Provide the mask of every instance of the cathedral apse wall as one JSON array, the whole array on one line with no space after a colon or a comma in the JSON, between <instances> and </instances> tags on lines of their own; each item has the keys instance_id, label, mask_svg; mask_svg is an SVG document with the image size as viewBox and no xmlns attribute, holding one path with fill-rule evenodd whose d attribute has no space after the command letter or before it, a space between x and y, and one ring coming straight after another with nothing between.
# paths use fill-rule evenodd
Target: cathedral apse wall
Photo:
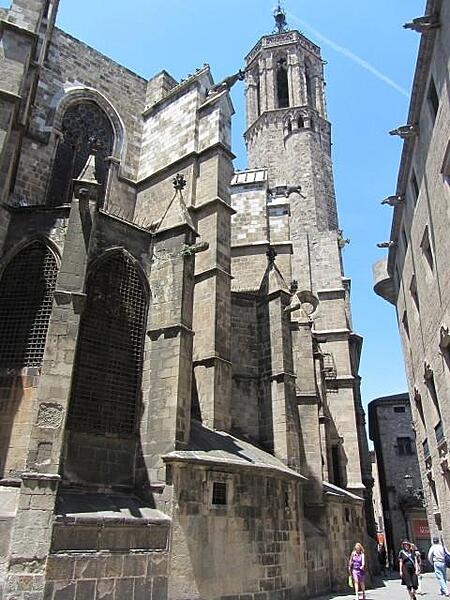
<instances>
[{"instance_id":1,"label":"cathedral apse wall","mask_svg":"<svg viewBox=\"0 0 450 600\"><path fill-rule=\"evenodd\" d=\"M327 204L323 186L313 199L309 179L303 199L298 181L287 181L276 160L233 175L230 128L233 111L228 89L246 74L240 72L215 85L207 65L179 84L163 70L148 82L52 26L57 1L14 0L0 33L2 44L10 50L7 59L0 57L0 155L2 219L0 227L0 585L5 600L25 600L31 592L36 600L118 598L161 600L279 599L338 588L345 583L345 566L338 564L334 581L326 575L335 559L329 531L342 556L360 522L346 516L360 512L363 500L345 489L347 440L339 447L339 437L346 427L352 440L352 412L343 414L344 429L329 417L326 375L347 369L344 341L341 355L333 362L312 331L312 314L336 328L344 315L330 303L346 292L311 288L311 248L317 246L317 270L327 263L330 271L315 280L342 284L336 231L295 240L292 232L304 205ZM292 133L288 155L293 165L307 146L293 141L308 138L320 155L317 132L283 132L287 122L269 119L279 148ZM300 99L293 87L286 97L286 68L281 55L278 88L283 102ZM266 157L267 144L256 140L252 157ZM270 43L297 43L299 33L286 39L281 31ZM360 480L355 457L352 483ZM31 59L41 61L34 71Z\"/></svg>"}]
</instances>

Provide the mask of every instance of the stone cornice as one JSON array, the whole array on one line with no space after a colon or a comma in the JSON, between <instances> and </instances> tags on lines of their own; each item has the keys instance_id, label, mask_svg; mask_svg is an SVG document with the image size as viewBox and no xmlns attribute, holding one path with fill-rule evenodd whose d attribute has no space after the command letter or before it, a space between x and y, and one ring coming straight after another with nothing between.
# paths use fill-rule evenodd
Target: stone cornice
<instances>
[{"instance_id":1,"label":"stone cornice","mask_svg":"<svg viewBox=\"0 0 450 600\"><path fill-rule=\"evenodd\" d=\"M246 56L245 61L248 67L251 63L262 50L272 48L298 43L306 50L310 52L319 58L320 58L320 47L316 45L296 30L270 35L263 36Z\"/></svg>"},{"instance_id":2,"label":"stone cornice","mask_svg":"<svg viewBox=\"0 0 450 600\"><path fill-rule=\"evenodd\" d=\"M202 281L211 277L215 277L220 274L230 279L233 279L232 274L219 266L215 266L197 273L195 273L194 278L195 283Z\"/></svg>"},{"instance_id":3,"label":"stone cornice","mask_svg":"<svg viewBox=\"0 0 450 600\"><path fill-rule=\"evenodd\" d=\"M268 110L264 110L259 116L244 133L245 141L265 125L279 121L283 121L285 117L291 114L296 113L304 115L308 113L312 115L317 120L326 124L329 128L331 127L330 123L319 114L318 111L308 106L298 106L294 107L279 108ZM308 128L298 129L299 132L314 132L315 130Z\"/></svg>"},{"instance_id":4,"label":"stone cornice","mask_svg":"<svg viewBox=\"0 0 450 600\"><path fill-rule=\"evenodd\" d=\"M215 355L211 355L197 358L192 361L194 367L197 366L204 366L209 367L215 365L215 363L221 363L227 365L231 367L232 366L232 362L218 355L214 354Z\"/></svg>"},{"instance_id":5,"label":"stone cornice","mask_svg":"<svg viewBox=\"0 0 450 600\"><path fill-rule=\"evenodd\" d=\"M300 482L307 481L306 477L286 467L284 468L266 464L246 462L242 460L234 460L228 457L224 458L219 458L203 456L192 451L187 450L185 451L175 451L161 457L164 463L169 464L175 463L186 464L188 463L213 467L219 467L221 471L234 472L237 467L240 470L256 470L274 474L278 476L294 479Z\"/></svg>"},{"instance_id":6,"label":"stone cornice","mask_svg":"<svg viewBox=\"0 0 450 600\"><path fill-rule=\"evenodd\" d=\"M187 79L181 82L170 90L168 92L164 97L152 105L145 108L142 114L144 118L160 109L163 105L172 100L178 95L187 92L185 91L191 87L199 89L200 85L199 78L206 74L210 76L212 86L212 78L211 78L209 66L206 66L196 73Z\"/></svg>"},{"instance_id":7,"label":"stone cornice","mask_svg":"<svg viewBox=\"0 0 450 600\"><path fill-rule=\"evenodd\" d=\"M18 104L21 100L21 96L12 92L9 91L2 88L0 88L0 98L1 98L14 104Z\"/></svg>"},{"instance_id":8,"label":"stone cornice","mask_svg":"<svg viewBox=\"0 0 450 600\"><path fill-rule=\"evenodd\" d=\"M154 234L145 228L132 221L129 221L119 216L107 211L103 209L99 209L98 213L103 216L116 221L120 223L142 232L151 237Z\"/></svg>"},{"instance_id":9,"label":"stone cornice","mask_svg":"<svg viewBox=\"0 0 450 600\"><path fill-rule=\"evenodd\" d=\"M12 22L5 19L0 19L0 32L4 30L9 30L19 35L23 35L29 38L35 43L38 38L38 34L26 28L20 26Z\"/></svg>"},{"instance_id":10,"label":"stone cornice","mask_svg":"<svg viewBox=\"0 0 450 600\"><path fill-rule=\"evenodd\" d=\"M182 165L199 159L210 153L216 152L220 153L221 152L227 156L232 160L236 157L231 151L230 148L221 142L218 142L200 151L193 151L168 164L142 179L134 181L132 180L119 177L120 180L129 183L138 187L143 187L149 184L151 184L154 179L158 179L166 173L171 173L182 170Z\"/></svg>"},{"instance_id":11,"label":"stone cornice","mask_svg":"<svg viewBox=\"0 0 450 600\"><path fill-rule=\"evenodd\" d=\"M165 338L170 338L183 333L193 337L194 331L188 326L182 323L175 323L173 324L167 325L156 328L152 328L147 330L147 334L152 341L156 341L158 339L162 336Z\"/></svg>"},{"instance_id":12,"label":"stone cornice","mask_svg":"<svg viewBox=\"0 0 450 600\"><path fill-rule=\"evenodd\" d=\"M231 215L236 214L237 211L229 204L226 201L219 197L215 197L200 204L190 206L189 209L194 212L199 212L207 208L209 208L215 204L219 204L223 208L230 212Z\"/></svg>"}]
</instances>

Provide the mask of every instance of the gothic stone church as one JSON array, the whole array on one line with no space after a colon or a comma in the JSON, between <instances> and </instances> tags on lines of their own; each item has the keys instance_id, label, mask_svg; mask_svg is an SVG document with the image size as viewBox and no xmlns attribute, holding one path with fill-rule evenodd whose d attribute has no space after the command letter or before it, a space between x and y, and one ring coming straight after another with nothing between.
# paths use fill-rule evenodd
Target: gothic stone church
<instances>
[{"instance_id":1,"label":"gothic stone church","mask_svg":"<svg viewBox=\"0 0 450 600\"><path fill-rule=\"evenodd\" d=\"M354 542L365 538L365 506L370 486L358 371L362 339L352 331L348 280L343 274L341 251L344 242L338 225L330 153L330 125L325 114L321 50L297 31L287 29L282 11L276 13L278 32L261 38L245 59L244 84L246 89L248 170L233 173L230 128L233 109L228 91L238 75L215 85L208 65L180 83L163 70L147 81L53 26L59 0L15 0L0 14L0 586L4 599L13 600L268 600L295 599L341 587L346 579L346 557Z\"/></svg>"}]
</instances>

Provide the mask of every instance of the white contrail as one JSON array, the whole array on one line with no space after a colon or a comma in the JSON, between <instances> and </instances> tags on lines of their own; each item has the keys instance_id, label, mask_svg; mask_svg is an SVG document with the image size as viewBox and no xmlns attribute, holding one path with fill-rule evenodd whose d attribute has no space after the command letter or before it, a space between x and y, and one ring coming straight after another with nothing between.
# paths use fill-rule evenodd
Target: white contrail
<instances>
[{"instance_id":1,"label":"white contrail","mask_svg":"<svg viewBox=\"0 0 450 600\"><path fill-rule=\"evenodd\" d=\"M369 63L355 54L347 48L341 46L320 33L309 24L291 13L288 13L288 17L296 21L304 28L305 28L318 40L329 46L339 53L345 56L382 81L406 97L409 98L408 92L391 79L379 71Z\"/></svg>"}]
</instances>

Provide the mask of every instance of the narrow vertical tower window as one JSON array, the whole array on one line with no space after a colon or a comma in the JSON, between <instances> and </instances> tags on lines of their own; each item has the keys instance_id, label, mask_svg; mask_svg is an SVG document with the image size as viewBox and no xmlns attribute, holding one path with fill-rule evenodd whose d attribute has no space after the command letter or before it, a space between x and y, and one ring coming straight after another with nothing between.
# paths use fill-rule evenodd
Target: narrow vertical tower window
<instances>
[{"instance_id":1,"label":"narrow vertical tower window","mask_svg":"<svg viewBox=\"0 0 450 600\"><path fill-rule=\"evenodd\" d=\"M289 106L289 90L286 58L281 58L277 63L277 94L278 108L285 108Z\"/></svg>"}]
</instances>

